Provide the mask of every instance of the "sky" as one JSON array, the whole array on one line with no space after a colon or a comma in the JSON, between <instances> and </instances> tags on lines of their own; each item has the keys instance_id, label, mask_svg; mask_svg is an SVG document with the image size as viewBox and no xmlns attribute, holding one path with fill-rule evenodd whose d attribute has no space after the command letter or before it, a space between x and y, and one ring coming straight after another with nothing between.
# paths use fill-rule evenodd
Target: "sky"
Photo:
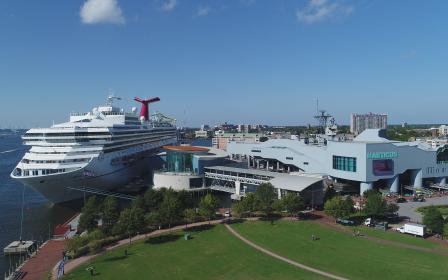
<instances>
[{"instance_id":1,"label":"sky","mask_svg":"<svg viewBox=\"0 0 448 280\"><path fill-rule=\"evenodd\" d=\"M123 99L116 104L126 109L139 105L132 100L134 96L162 98L151 107L177 119L179 126L215 125L222 122L239 123L259 123L271 125L298 125L315 124L316 102L334 116L338 124L348 124L350 113L376 112L389 114L389 123L448 123L448 1L384 0L199 0L1 0L0 5L0 127L47 127L53 123L67 121L70 112L86 112L103 103L110 91Z\"/></svg>"}]
</instances>

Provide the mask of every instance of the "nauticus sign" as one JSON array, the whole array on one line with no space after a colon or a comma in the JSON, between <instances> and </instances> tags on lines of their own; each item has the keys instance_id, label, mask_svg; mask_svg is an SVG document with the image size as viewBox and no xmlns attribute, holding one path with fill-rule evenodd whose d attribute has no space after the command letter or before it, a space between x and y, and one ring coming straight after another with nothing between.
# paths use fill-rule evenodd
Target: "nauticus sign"
<instances>
[{"instance_id":1,"label":"nauticus sign","mask_svg":"<svg viewBox=\"0 0 448 280\"><path fill-rule=\"evenodd\" d=\"M371 152L367 154L367 158L370 159L388 159L397 158L398 156L398 152Z\"/></svg>"}]
</instances>

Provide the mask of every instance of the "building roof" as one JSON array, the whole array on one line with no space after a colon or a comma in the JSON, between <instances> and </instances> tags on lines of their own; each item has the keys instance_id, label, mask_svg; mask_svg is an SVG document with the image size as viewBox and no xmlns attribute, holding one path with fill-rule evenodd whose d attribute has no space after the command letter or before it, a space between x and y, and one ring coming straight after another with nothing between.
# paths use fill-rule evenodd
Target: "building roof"
<instances>
[{"instance_id":1,"label":"building roof","mask_svg":"<svg viewBox=\"0 0 448 280\"><path fill-rule=\"evenodd\" d=\"M208 148L193 146L163 146L163 149L172 151L189 152L208 152L209 150Z\"/></svg>"},{"instance_id":2,"label":"building roof","mask_svg":"<svg viewBox=\"0 0 448 280\"><path fill-rule=\"evenodd\" d=\"M387 143L394 142L385 138L381 135L383 131L382 129L366 129L356 137L352 140L355 142L374 142Z\"/></svg>"},{"instance_id":3,"label":"building roof","mask_svg":"<svg viewBox=\"0 0 448 280\"><path fill-rule=\"evenodd\" d=\"M304 190L314 184L320 182L324 179L322 175L318 174L310 174L302 173L293 175L284 173L266 171L257 169L240 168L225 166L212 166L205 169L213 169L222 171L238 173L243 174L250 174L268 177L272 177L269 181L274 187L286 190L300 192Z\"/></svg>"}]
</instances>

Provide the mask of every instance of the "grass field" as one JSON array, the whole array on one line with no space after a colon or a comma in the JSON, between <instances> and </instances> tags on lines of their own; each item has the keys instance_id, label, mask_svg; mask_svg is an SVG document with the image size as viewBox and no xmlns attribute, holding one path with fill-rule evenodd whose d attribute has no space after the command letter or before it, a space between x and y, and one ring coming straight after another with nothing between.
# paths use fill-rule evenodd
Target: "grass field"
<instances>
[{"instance_id":1,"label":"grass field","mask_svg":"<svg viewBox=\"0 0 448 280\"><path fill-rule=\"evenodd\" d=\"M268 222L248 222L232 225L238 232L258 244L277 253L303 263L326 271L353 279L447 279L448 271L448 257L433 253L429 253L383 244L332 230L311 222L299 222L277 221L273 226ZM316 241L310 241L313 234L321 239ZM424 242L430 241L420 240Z\"/></svg>"},{"instance_id":2,"label":"grass field","mask_svg":"<svg viewBox=\"0 0 448 280\"><path fill-rule=\"evenodd\" d=\"M315 274L301 270L267 256L249 247L231 235L221 224L209 230L192 232L193 239L185 241L182 232L177 232L162 238L154 238L147 241L136 242L128 249L130 256L124 258L124 247L106 253L95 259L91 263L81 266L63 279L192 279L299 279L324 279ZM99 274L92 278L85 269L90 265L94 266Z\"/></svg>"},{"instance_id":3,"label":"grass field","mask_svg":"<svg viewBox=\"0 0 448 280\"><path fill-rule=\"evenodd\" d=\"M105 253L91 262L80 267L67 275L64 279L92 279L86 270L87 266L94 265L98 274L93 279L322 279L322 277L299 269L258 252L231 235L221 224L210 229L192 231L193 239L188 241L183 240L183 232L175 232L169 235L137 242L129 247L122 247ZM436 253L419 251L380 243L333 230L313 222L301 221L276 221L272 226L269 222L257 221L247 222L232 225L239 233L261 246L274 252L310 266L351 279L447 279L448 271L448 256ZM383 239L420 246L429 249L441 246L422 239L366 228L360 228L361 232ZM124 257L124 248L128 248L130 256ZM320 238L316 241L311 241L311 234Z\"/></svg>"},{"instance_id":4,"label":"grass field","mask_svg":"<svg viewBox=\"0 0 448 280\"><path fill-rule=\"evenodd\" d=\"M439 206L435 206L441 213L444 217L448 216L448 205L437 205ZM417 212L424 214L428 207L432 207L430 206L423 206L425 207L421 207L417 208Z\"/></svg>"},{"instance_id":5,"label":"grass field","mask_svg":"<svg viewBox=\"0 0 448 280\"><path fill-rule=\"evenodd\" d=\"M371 228L363 226L364 227L359 227L361 233L371 236L387 240L394 241L407 244L412 245L428 248L440 248L441 245L429 241L424 239L424 238L412 236L413 235L403 234L392 230L384 231L379 229Z\"/></svg>"}]
</instances>

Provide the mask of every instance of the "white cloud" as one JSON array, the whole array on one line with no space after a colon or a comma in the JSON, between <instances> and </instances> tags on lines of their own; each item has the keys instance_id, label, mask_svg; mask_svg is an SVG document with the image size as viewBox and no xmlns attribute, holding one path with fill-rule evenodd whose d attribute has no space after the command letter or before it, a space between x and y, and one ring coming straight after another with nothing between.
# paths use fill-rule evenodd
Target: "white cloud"
<instances>
[{"instance_id":1,"label":"white cloud","mask_svg":"<svg viewBox=\"0 0 448 280\"><path fill-rule=\"evenodd\" d=\"M173 10L177 5L177 0L163 0L161 3L160 10L165 12L169 12Z\"/></svg>"},{"instance_id":2,"label":"white cloud","mask_svg":"<svg viewBox=\"0 0 448 280\"><path fill-rule=\"evenodd\" d=\"M211 8L210 10L210 7L199 7L197 11L196 16L200 17L203 16L207 16L210 12Z\"/></svg>"},{"instance_id":3,"label":"white cloud","mask_svg":"<svg viewBox=\"0 0 448 280\"><path fill-rule=\"evenodd\" d=\"M346 16L350 15L354 11L354 7L346 4L342 4L341 2L324 0L309 0L308 4L303 8L298 10L296 14L298 21L308 24L312 24L317 22L321 22L331 18Z\"/></svg>"},{"instance_id":4,"label":"white cloud","mask_svg":"<svg viewBox=\"0 0 448 280\"><path fill-rule=\"evenodd\" d=\"M122 14L122 10L118 5L117 0L87 0L81 8L80 12L80 16L83 23L88 24L103 23L124 24L125 20Z\"/></svg>"}]
</instances>

